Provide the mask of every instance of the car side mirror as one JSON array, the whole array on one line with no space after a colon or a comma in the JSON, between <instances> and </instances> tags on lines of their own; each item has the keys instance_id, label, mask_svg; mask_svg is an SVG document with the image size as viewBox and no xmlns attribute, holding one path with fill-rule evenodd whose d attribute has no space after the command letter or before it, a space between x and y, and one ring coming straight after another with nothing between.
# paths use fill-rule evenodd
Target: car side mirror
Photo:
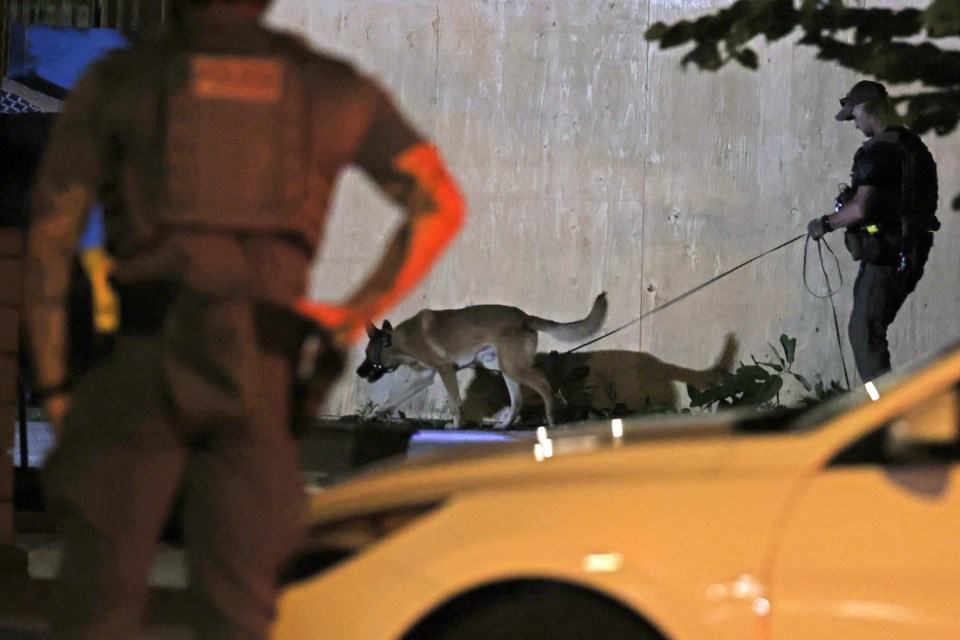
<instances>
[{"instance_id":1,"label":"car side mirror","mask_svg":"<svg viewBox=\"0 0 960 640\"><path fill-rule=\"evenodd\" d=\"M888 452L895 455L899 452L905 453L918 448L934 447L955 444L960 440L960 399L954 389L949 389L914 407L890 424L887 446Z\"/></svg>"}]
</instances>

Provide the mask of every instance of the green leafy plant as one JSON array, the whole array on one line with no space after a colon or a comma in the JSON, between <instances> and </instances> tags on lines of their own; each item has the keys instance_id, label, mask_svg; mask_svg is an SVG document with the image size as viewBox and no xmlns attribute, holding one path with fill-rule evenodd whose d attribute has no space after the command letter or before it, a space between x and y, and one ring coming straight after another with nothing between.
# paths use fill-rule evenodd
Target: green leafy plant
<instances>
[{"instance_id":1,"label":"green leafy plant","mask_svg":"<svg viewBox=\"0 0 960 640\"><path fill-rule=\"evenodd\" d=\"M371 420L376 417L381 417L379 411L379 405L370 399L359 406L356 415L360 422L365 422Z\"/></svg>"},{"instance_id":2,"label":"green leafy plant","mask_svg":"<svg viewBox=\"0 0 960 640\"><path fill-rule=\"evenodd\" d=\"M811 384L806 377L792 370L796 354L796 339L783 334L780 338L780 349L772 345L774 361L762 362L752 357L752 364L741 363L736 370L724 374L720 382L709 385L705 390L699 390L691 385L687 387L691 408L714 409L749 406L760 408L781 407L780 395L786 379L792 378L797 381L810 396L805 396L801 402L808 405L817 403L846 391L836 380L826 387L819 378L816 384Z\"/></svg>"},{"instance_id":3,"label":"green leafy plant","mask_svg":"<svg viewBox=\"0 0 960 640\"><path fill-rule=\"evenodd\" d=\"M839 381L833 380L829 385L825 385L823 381L818 375L812 391L814 395L803 397L800 401L802 405L811 406L826 401L839 396L847 392L847 388L843 387Z\"/></svg>"},{"instance_id":4,"label":"green leafy plant","mask_svg":"<svg viewBox=\"0 0 960 640\"><path fill-rule=\"evenodd\" d=\"M558 380L553 387L559 402L559 409L565 419L583 419L590 415L592 406L593 386L586 383L590 373L590 367L586 365L580 365L568 371L558 372Z\"/></svg>"}]
</instances>

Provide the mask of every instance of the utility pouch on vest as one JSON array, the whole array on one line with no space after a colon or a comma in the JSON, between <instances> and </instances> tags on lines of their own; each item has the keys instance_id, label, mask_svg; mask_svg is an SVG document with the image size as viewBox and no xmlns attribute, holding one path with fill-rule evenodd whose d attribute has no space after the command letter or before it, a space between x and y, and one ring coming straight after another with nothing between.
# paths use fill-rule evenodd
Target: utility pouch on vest
<instances>
[{"instance_id":1,"label":"utility pouch on vest","mask_svg":"<svg viewBox=\"0 0 960 640\"><path fill-rule=\"evenodd\" d=\"M926 262L933 244L933 232L925 232L904 238L897 266L897 274L908 279L917 280L922 276Z\"/></svg>"},{"instance_id":2,"label":"utility pouch on vest","mask_svg":"<svg viewBox=\"0 0 960 640\"><path fill-rule=\"evenodd\" d=\"M326 329L288 308L266 303L257 303L254 314L256 330L261 347L287 356L291 365L290 424L291 435L301 437L306 433L332 386L344 368L345 356Z\"/></svg>"},{"instance_id":3,"label":"utility pouch on vest","mask_svg":"<svg viewBox=\"0 0 960 640\"><path fill-rule=\"evenodd\" d=\"M844 243L853 260L858 261L864 260L869 262L871 257L875 257L876 253L875 243L871 242L870 234L861 229L847 229L844 234Z\"/></svg>"},{"instance_id":4,"label":"utility pouch on vest","mask_svg":"<svg viewBox=\"0 0 960 640\"><path fill-rule=\"evenodd\" d=\"M872 263L879 265L892 265L896 263L899 252L899 240L880 230L871 230L871 227L863 228L847 229L844 235L845 245L854 260Z\"/></svg>"}]
</instances>

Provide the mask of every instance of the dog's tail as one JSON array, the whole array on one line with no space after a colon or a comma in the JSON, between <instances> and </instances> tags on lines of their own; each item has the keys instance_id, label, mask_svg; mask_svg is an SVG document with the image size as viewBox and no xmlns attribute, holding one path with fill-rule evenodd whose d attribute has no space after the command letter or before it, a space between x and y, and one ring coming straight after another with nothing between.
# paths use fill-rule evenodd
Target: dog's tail
<instances>
[{"instance_id":1,"label":"dog's tail","mask_svg":"<svg viewBox=\"0 0 960 640\"><path fill-rule=\"evenodd\" d=\"M602 292L596 299L589 314L584 318L578 321L562 323L533 316L528 316L527 324L531 328L548 334L562 341L573 341L585 339L598 331L605 320L608 307L606 292Z\"/></svg>"}]
</instances>

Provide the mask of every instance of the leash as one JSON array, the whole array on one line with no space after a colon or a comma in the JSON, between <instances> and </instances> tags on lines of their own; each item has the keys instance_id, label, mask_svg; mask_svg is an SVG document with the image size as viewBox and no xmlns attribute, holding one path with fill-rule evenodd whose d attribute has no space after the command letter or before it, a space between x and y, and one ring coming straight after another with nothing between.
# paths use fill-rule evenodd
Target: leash
<instances>
[{"instance_id":1,"label":"leash","mask_svg":"<svg viewBox=\"0 0 960 640\"><path fill-rule=\"evenodd\" d=\"M819 295L811 290L807 281L807 260L810 237L808 235L804 245L803 278L805 288L810 294L819 299L828 298L830 301L840 357L847 389L851 389L842 343L839 322L834 297L840 290L843 284L843 277L840 268L839 259L824 237L816 240L822 273L827 285L827 295ZM831 290L829 276L825 267L822 246L826 246L829 253L833 256L840 280L837 290Z\"/></svg>"},{"instance_id":2,"label":"leash","mask_svg":"<svg viewBox=\"0 0 960 640\"><path fill-rule=\"evenodd\" d=\"M689 297L742 268L801 239L806 238L804 246L803 271L804 286L810 294L819 299L829 299L831 304L836 336L845 380L848 390L850 387L848 371L843 352L838 316L833 297L842 289L843 279L838 257L825 239L816 240L822 273L827 284L827 295L819 295L811 290L807 281L807 264L808 250L810 238L808 234L801 234L754 257L699 285L662 305L642 314L636 318L610 331L565 352L566 354L575 352L585 347L596 343L627 328L660 311ZM827 249L834 259L840 278L840 282L836 290L831 290L830 279L826 269L821 242ZM467 365L463 367L458 367L458 370L465 368L480 368L475 365ZM499 371L492 369L487 369L491 371Z\"/></svg>"},{"instance_id":3,"label":"leash","mask_svg":"<svg viewBox=\"0 0 960 640\"><path fill-rule=\"evenodd\" d=\"M673 299L647 312L619 327L565 352L572 353L600 341L625 329L660 311L689 297L703 289L728 276L738 270L807 236L807 234L801 234L740 264L725 272L720 274Z\"/></svg>"}]
</instances>

